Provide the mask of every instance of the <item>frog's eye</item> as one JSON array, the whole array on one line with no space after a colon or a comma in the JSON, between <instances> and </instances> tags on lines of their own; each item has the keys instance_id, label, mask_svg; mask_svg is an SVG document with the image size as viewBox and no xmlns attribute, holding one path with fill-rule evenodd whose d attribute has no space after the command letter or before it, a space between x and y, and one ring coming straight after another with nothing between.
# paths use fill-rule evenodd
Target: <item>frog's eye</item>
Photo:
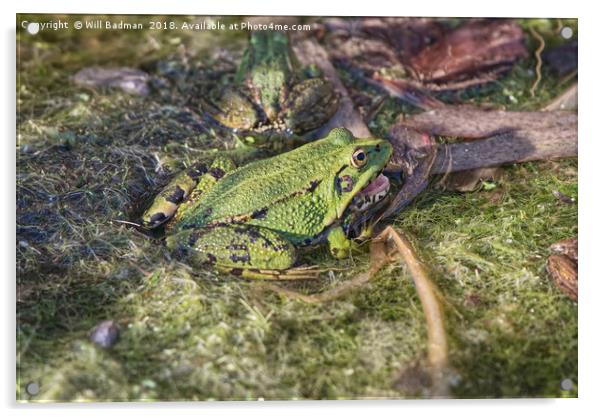
<instances>
[{"instance_id":1,"label":"frog's eye","mask_svg":"<svg viewBox=\"0 0 602 417\"><path fill-rule=\"evenodd\" d=\"M359 168L365 165L367 161L367 155L363 149L359 148L354 151L351 160L352 167Z\"/></svg>"}]
</instances>

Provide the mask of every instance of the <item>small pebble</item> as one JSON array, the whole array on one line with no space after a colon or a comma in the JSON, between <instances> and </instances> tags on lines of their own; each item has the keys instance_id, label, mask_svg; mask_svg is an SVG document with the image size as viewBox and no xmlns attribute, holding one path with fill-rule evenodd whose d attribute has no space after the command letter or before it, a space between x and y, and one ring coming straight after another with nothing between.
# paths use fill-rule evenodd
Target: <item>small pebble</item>
<instances>
[{"instance_id":1,"label":"small pebble","mask_svg":"<svg viewBox=\"0 0 602 417\"><path fill-rule=\"evenodd\" d=\"M101 347L106 348L110 348L118 341L120 332L118 326L111 320L107 320L102 322L92 329L90 333L90 341L95 344Z\"/></svg>"}]
</instances>

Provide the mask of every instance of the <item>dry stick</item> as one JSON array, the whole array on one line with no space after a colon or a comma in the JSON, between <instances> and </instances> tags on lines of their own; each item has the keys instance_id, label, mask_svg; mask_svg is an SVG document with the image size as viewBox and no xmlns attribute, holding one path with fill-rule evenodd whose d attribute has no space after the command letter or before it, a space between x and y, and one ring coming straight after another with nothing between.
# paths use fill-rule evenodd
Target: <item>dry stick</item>
<instances>
[{"instance_id":1,"label":"dry stick","mask_svg":"<svg viewBox=\"0 0 602 417\"><path fill-rule=\"evenodd\" d=\"M385 235L394 242L398 251L404 260L412 277L418 295L421 302L427 325L429 369L432 381L432 397L449 397L449 389L447 380L448 358L448 351L447 340L444 326L442 309L437 298L438 290L429 277L421 263L418 259L410 243L405 236L401 235L389 225L381 235Z\"/></svg>"},{"instance_id":2,"label":"dry stick","mask_svg":"<svg viewBox=\"0 0 602 417\"><path fill-rule=\"evenodd\" d=\"M535 56L537 61L536 68L536 74L537 76L535 81L530 90L531 97L535 97L535 91L538 85L541 80L541 69L542 63L541 54L545 47L545 42L541 35L530 26L530 31L533 36L541 43L535 52Z\"/></svg>"},{"instance_id":3,"label":"dry stick","mask_svg":"<svg viewBox=\"0 0 602 417\"><path fill-rule=\"evenodd\" d=\"M561 79L559 80L558 85L558 86L562 86L563 85L568 81L570 80L578 74L578 72L577 70L573 70Z\"/></svg>"},{"instance_id":4,"label":"dry stick","mask_svg":"<svg viewBox=\"0 0 602 417\"><path fill-rule=\"evenodd\" d=\"M485 111L477 109L447 108L425 112L402 121L403 126L431 135L450 136L479 139L452 144L438 145L437 155L430 174L441 174L471 169L497 166L512 163L576 156L578 149L577 124L577 114L568 111L522 112Z\"/></svg>"},{"instance_id":5,"label":"dry stick","mask_svg":"<svg viewBox=\"0 0 602 417\"><path fill-rule=\"evenodd\" d=\"M432 169L430 174L440 174L487 167L493 167L505 164L570 157L577 155L577 139L575 134L571 133L563 134L552 137L552 132L541 131L540 141L535 141L513 134L503 135L477 141L445 145L441 145Z\"/></svg>"},{"instance_id":6,"label":"dry stick","mask_svg":"<svg viewBox=\"0 0 602 417\"><path fill-rule=\"evenodd\" d=\"M577 110L578 104L578 86L577 81L563 92L557 96L542 109L544 111L569 110L572 111Z\"/></svg>"}]
</instances>

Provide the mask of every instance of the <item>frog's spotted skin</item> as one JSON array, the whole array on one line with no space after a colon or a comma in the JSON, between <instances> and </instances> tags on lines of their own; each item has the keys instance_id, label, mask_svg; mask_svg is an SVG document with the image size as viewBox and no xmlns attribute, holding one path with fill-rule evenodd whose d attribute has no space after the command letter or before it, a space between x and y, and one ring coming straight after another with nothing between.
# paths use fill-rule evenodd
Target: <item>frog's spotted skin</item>
<instances>
[{"instance_id":1,"label":"frog's spotted skin","mask_svg":"<svg viewBox=\"0 0 602 417\"><path fill-rule=\"evenodd\" d=\"M149 228L154 228L164 223L174 216L180 204L188 198L190 194L196 186L199 178L208 171L208 167L204 164L196 164L177 175L159 194L154 200L150 208L146 210L142 218L143 225Z\"/></svg>"},{"instance_id":2,"label":"frog's spotted skin","mask_svg":"<svg viewBox=\"0 0 602 417\"><path fill-rule=\"evenodd\" d=\"M256 101L266 113L268 119L274 120L280 110L280 96L294 74L293 63L287 35L280 32L257 31L251 34L249 41L249 46L246 50L235 80L240 84L244 84L248 87Z\"/></svg>"},{"instance_id":3,"label":"frog's spotted skin","mask_svg":"<svg viewBox=\"0 0 602 417\"><path fill-rule=\"evenodd\" d=\"M255 145L268 143L277 138L281 138L300 134L318 128L334 115L338 108L338 96L331 84L319 76L312 78L304 79L289 44L288 36L284 33L273 31L258 31L251 34L248 45L235 78L236 85L226 87L217 99L205 105L206 109L218 122L237 131L241 137L253 137Z\"/></svg>"},{"instance_id":4,"label":"frog's spotted skin","mask_svg":"<svg viewBox=\"0 0 602 417\"><path fill-rule=\"evenodd\" d=\"M194 204L207 192L212 189L215 184L227 173L235 169L235 166L231 159L221 157L217 157L204 175L198 177L198 183L191 192L189 196L180 206L174 217L174 222L178 222L182 214L194 209ZM179 184L172 184L177 188Z\"/></svg>"},{"instance_id":5,"label":"frog's spotted skin","mask_svg":"<svg viewBox=\"0 0 602 417\"><path fill-rule=\"evenodd\" d=\"M185 202L178 211L167 239L168 247L193 264L212 264L219 270L253 278L288 278L308 275L304 271L288 272L296 260L296 248L327 241L335 257L346 257L353 246L346 234L356 214L368 208L386 196L389 182L381 173L391 155L391 145L385 140L368 138L357 139L346 129L335 129L325 138L272 158L256 161L227 173L219 180L207 181L211 169L198 178L201 191L193 190L186 195L197 196ZM152 208L160 206L156 201L145 214L145 218L153 218ZM174 180L167 187L173 190L177 185ZM165 190L159 195L158 200L164 199Z\"/></svg>"},{"instance_id":6,"label":"frog's spotted skin","mask_svg":"<svg viewBox=\"0 0 602 417\"><path fill-rule=\"evenodd\" d=\"M167 238L167 246L173 250L179 250L191 264L204 264L215 265L218 269L237 275L249 275L242 272L259 273L260 270L269 271L268 275L281 275L274 271L283 271L291 267L296 259L296 251L294 245L275 232L268 229L243 225L221 226L198 230L186 230Z\"/></svg>"}]
</instances>

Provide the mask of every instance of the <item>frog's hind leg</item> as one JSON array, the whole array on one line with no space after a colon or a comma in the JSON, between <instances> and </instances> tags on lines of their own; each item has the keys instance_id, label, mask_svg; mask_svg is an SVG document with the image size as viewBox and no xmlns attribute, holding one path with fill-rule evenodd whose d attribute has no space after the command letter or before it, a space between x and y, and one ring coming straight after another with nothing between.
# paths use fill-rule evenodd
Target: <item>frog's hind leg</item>
<instances>
[{"instance_id":1,"label":"frog's hind leg","mask_svg":"<svg viewBox=\"0 0 602 417\"><path fill-rule=\"evenodd\" d=\"M283 113L282 117L286 127L296 132L305 132L318 128L335 114L339 106L339 98L332 85L328 82L321 78L311 78L302 81L293 87L285 101L283 106L286 110Z\"/></svg>"},{"instance_id":2,"label":"frog's hind leg","mask_svg":"<svg viewBox=\"0 0 602 417\"><path fill-rule=\"evenodd\" d=\"M175 176L158 194L151 205L144 213L142 217L142 224L148 228L155 228L173 218L179 210L180 205L194 198L198 199L201 194L211 188L215 183L219 179L224 175L227 170L231 170L233 163L222 158L217 158L209 168L206 164L198 163L193 165Z\"/></svg>"},{"instance_id":3,"label":"frog's hind leg","mask_svg":"<svg viewBox=\"0 0 602 417\"><path fill-rule=\"evenodd\" d=\"M167 238L167 245L179 258L184 258L187 263L198 266L209 265L220 271L247 278L259 279L280 280L308 279L317 277L317 272L312 268L292 268L296 259L296 250L293 244L274 232L268 229L247 225L226 225L198 231L194 230L185 230Z\"/></svg>"}]
</instances>

